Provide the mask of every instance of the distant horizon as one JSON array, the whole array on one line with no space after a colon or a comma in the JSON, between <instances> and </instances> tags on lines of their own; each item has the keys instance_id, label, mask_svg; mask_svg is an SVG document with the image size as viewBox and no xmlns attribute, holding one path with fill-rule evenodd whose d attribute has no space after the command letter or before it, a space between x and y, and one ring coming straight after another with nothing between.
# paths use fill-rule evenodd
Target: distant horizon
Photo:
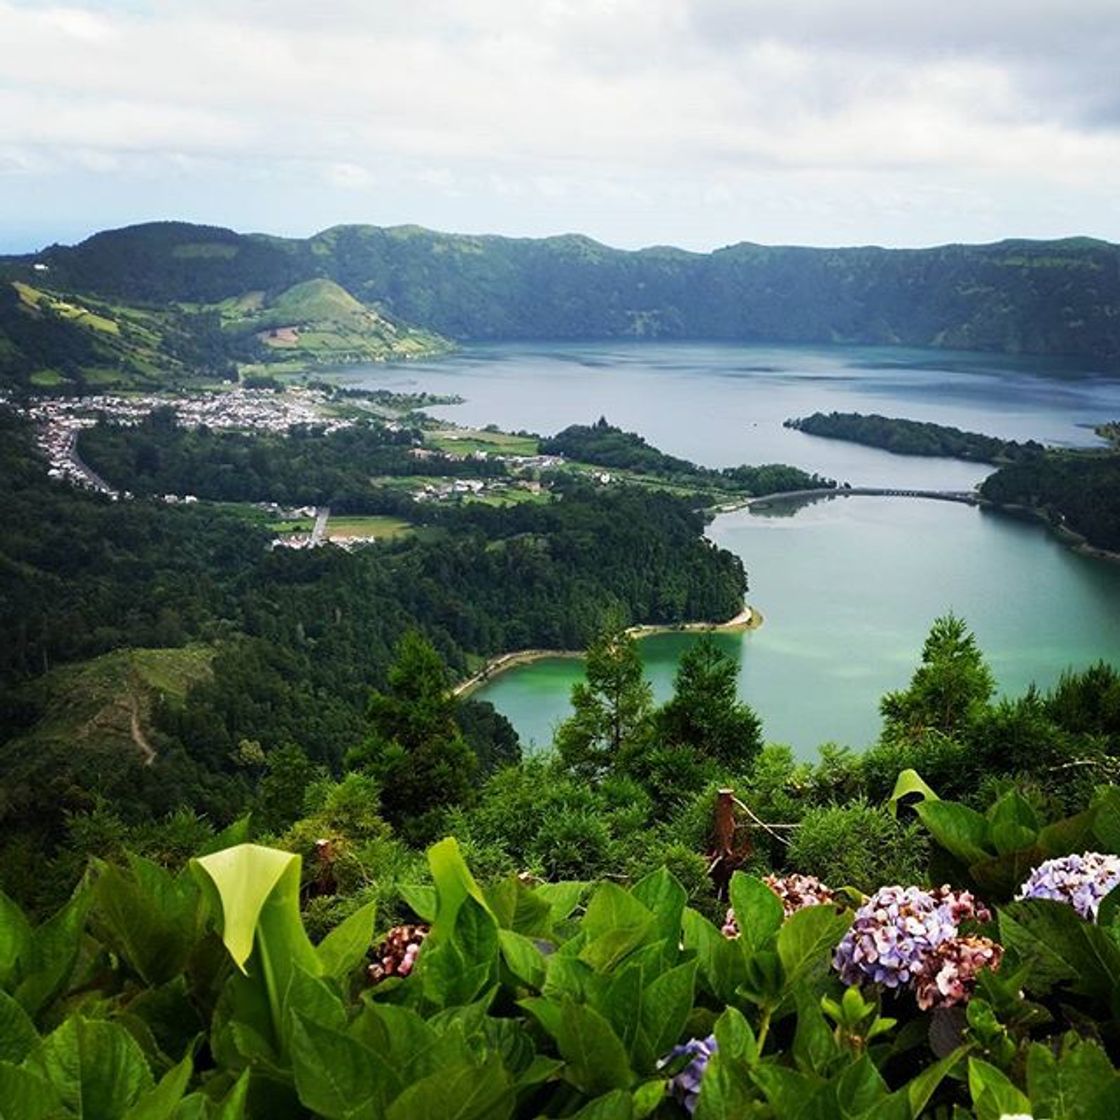
<instances>
[{"instance_id":1,"label":"distant horizon","mask_svg":"<svg viewBox=\"0 0 1120 1120\"><path fill-rule=\"evenodd\" d=\"M566 237L583 237L614 251L629 252L670 249L701 256L746 244L775 249L792 248L822 250L876 249L906 251L920 251L960 245L974 247L1011 242L1034 242L1045 243L1080 240L1118 246L1120 240L1083 232L1075 232L1050 236L1010 234L979 240L961 238L920 243L893 243L869 241L823 242L762 240L748 236L715 243L706 248L696 248L662 239L633 245L607 240L578 228L541 233L510 233L494 229L453 229L418 221L383 222L354 220L331 222L305 233L281 232L267 228L248 228L224 221L164 216L138 219L89 229L85 232L70 235L60 234L36 244L11 241L0 228L0 256L33 256L55 246L72 248L97 235L151 225L178 224L227 230L242 236L258 235L298 241L308 240L335 228L362 227L385 229L414 228L449 236L541 241Z\"/></svg>"}]
</instances>

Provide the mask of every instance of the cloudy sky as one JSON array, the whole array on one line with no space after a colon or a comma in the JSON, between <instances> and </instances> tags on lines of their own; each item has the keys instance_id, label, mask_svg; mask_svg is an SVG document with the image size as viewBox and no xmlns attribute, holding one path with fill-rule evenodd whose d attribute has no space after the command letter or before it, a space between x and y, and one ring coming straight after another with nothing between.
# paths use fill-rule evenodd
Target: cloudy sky
<instances>
[{"instance_id":1,"label":"cloudy sky","mask_svg":"<svg viewBox=\"0 0 1120 1120\"><path fill-rule=\"evenodd\" d=\"M301 236L339 222L417 223L440 229L532 236L576 230L625 248L662 242L703 250L744 239L772 243L917 245L1082 233L1120 241L1120 0L694 0L83 0L0 0L0 251L25 250L135 221L172 217Z\"/></svg>"}]
</instances>

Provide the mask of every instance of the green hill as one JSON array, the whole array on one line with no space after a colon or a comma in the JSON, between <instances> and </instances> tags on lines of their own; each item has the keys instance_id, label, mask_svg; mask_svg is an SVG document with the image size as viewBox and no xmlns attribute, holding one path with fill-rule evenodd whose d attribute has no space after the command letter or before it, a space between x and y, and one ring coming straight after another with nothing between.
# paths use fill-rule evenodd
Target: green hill
<instances>
[{"instance_id":1,"label":"green hill","mask_svg":"<svg viewBox=\"0 0 1120 1120\"><path fill-rule=\"evenodd\" d=\"M462 340L653 338L902 345L1072 356L1112 365L1120 355L1120 246L1089 238L1042 241L1019 240L907 250L864 247L825 249L738 244L703 255L660 246L635 252L617 250L578 235L531 239L446 234L415 227L336 226L307 239L288 239L178 223L155 223L98 234L74 247L52 246L37 256L0 260L0 274L59 293L178 318L188 341L175 349L182 362L302 361L365 359L439 350L441 336ZM0 363L24 345L0 317ZM253 332L304 329L258 340ZM404 337L405 324L425 329Z\"/></svg>"}]
</instances>

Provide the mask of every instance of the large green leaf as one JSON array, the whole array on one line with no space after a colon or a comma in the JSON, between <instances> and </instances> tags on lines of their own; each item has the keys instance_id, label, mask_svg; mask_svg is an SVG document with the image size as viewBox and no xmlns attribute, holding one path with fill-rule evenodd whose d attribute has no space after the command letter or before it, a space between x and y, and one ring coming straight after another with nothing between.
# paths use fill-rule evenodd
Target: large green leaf
<instances>
[{"instance_id":1,"label":"large green leaf","mask_svg":"<svg viewBox=\"0 0 1120 1120\"><path fill-rule=\"evenodd\" d=\"M588 942L600 937L637 932L640 940L652 933L655 925L654 916L648 908L630 893L610 882L602 882L594 889L581 924L581 930Z\"/></svg>"},{"instance_id":2,"label":"large green leaf","mask_svg":"<svg viewBox=\"0 0 1120 1120\"><path fill-rule=\"evenodd\" d=\"M0 1061L0 1120L43 1120L60 1116L61 1102L58 1092L40 1074L5 1061Z\"/></svg>"},{"instance_id":3,"label":"large green leaf","mask_svg":"<svg viewBox=\"0 0 1120 1120\"><path fill-rule=\"evenodd\" d=\"M507 966L516 978L529 987L539 991L545 983L546 969L545 959L533 940L509 929L500 929L499 939L502 956Z\"/></svg>"},{"instance_id":4,"label":"large green leaf","mask_svg":"<svg viewBox=\"0 0 1120 1120\"><path fill-rule=\"evenodd\" d=\"M123 1120L169 1120L174 1114L184 1094L193 1070L192 1057L189 1055L167 1073L153 1089L142 1095L126 1114Z\"/></svg>"},{"instance_id":5,"label":"large green leaf","mask_svg":"<svg viewBox=\"0 0 1120 1120\"><path fill-rule=\"evenodd\" d=\"M399 1073L380 1053L365 1046L349 1035L320 1025L296 1014L291 1049L292 1067L299 1099L305 1106L328 1120L381 1120L390 1101L398 1095L403 1087Z\"/></svg>"},{"instance_id":6,"label":"large green leaf","mask_svg":"<svg viewBox=\"0 0 1120 1120\"><path fill-rule=\"evenodd\" d=\"M940 846L965 863L970 864L991 858L989 823L983 815L965 806L953 802L925 800L916 804L914 810Z\"/></svg>"},{"instance_id":7,"label":"large green leaf","mask_svg":"<svg viewBox=\"0 0 1120 1120\"><path fill-rule=\"evenodd\" d=\"M189 875L174 876L151 861L132 856L128 870L101 863L93 888L97 917L110 945L123 956L149 986L156 986L167 982L184 970L189 956L203 932L204 910L198 886Z\"/></svg>"},{"instance_id":8,"label":"large green leaf","mask_svg":"<svg viewBox=\"0 0 1120 1120\"><path fill-rule=\"evenodd\" d=\"M393 1101L386 1114L386 1120L503 1120L511 1115L515 1102L515 1093L512 1080L496 1055L480 1065L465 1062L449 1066L409 1086Z\"/></svg>"},{"instance_id":9,"label":"large green leaf","mask_svg":"<svg viewBox=\"0 0 1120 1120\"><path fill-rule=\"evenodd\" d=\"M1031 1102L1009 1079L1002 1071L988 1063L976 1058L970 1058L968 1070L969 1088L977 1120L996 1120L1009 1115L1032 1115Z\"/></svg>"},{"instance_id":10,"label":"large green leaf","mask_svg":"<svg viewBox=\"0 0 1120 1120\"><path fill-rule=\"evenodd\" d=\"M469 1003L494 982L497 974L499 944L498 927L488 908L471 896L464 895L457 906L453 928L443 926L440 937L431 936L427 939L417 965L415 975L422 985L425 997L439 1007L450 1007Z\"/></svg>"},{"instance_id":11,"label":"large green leaf","mask_svg":"<svg viewBox=\"0 0 1120 1120\"><path fill-rule=\"evenodd\" d=\"M371 902L356 910L326 936L315 949L324 974L342 982L362 963L371 944L376 906L376 902Z\"/></svg>"},{"instance_id":12,"label":"large green leaf","mask_svg":"<svg viewBox=\"0 0 1120 1120\"><path fill-rule=\"evenodd\" d=\"M272 917L294 917L299 934L292 928L284 932L284 938L294 948L302 942L307 944L307 951L301 957L314 956L299 917L298 895L300 858L295 854L252 844L241 844L192 861L205 875L204 881L212 884L219 898L223 941L237 966L244 972L266 910L271 905ZM290 923L280 921L281 927Z\"/></svg>"},{"instance_id":13,"label":"large green leaf","mask_svg":"<svg viewBox=\"0 0 1120 1120\"><path fill-rule=\"evenodd\" d=\"M776 894L759 879L740 872L734 872L730 884L730 899L740 931L739 943L745 952L753 953L770 946L783 921L783 906Z\"/></svg>"},{"instance_id":14,"label":"large green leaf","mask_svg":"<svg viewBox=\"0 0 1120 1120\"><path fill-rule=\"evenodd\" d=\"M999 911L1000 939L1006 948L1030 967L1030 986L1037 991L1044 991L1056 983L1065 981L1075 990L1098 1001L1114 1012L1120 993L1120 948L1106 931L1081 919L1072 907L1060 902L1039 899L1012 903Z\"/></svg>"},{"instance_id":15,"label":"large green leaf","mask_svg":"<svg viewBox=\"0 0 1120 1120\"><path fill-rule=\"evenodd\" d=\"M1037 815L1030 803L1015 790L1010 790L998 799L987 811L991 840L998 854L1003 855L1036 845L1040 826Z\"/></svg>"},{"instance_id":16,"label":"large green leaf","mask_svg":"<svg viewBox=\"0 0 1120 1120\"><path fill-rule=\"evenodd\" d=\"M694 910L686 908L682 921L683 936L685 948L695 952L699 964L700 976L704 984L713 995L724 1004L731 1003L739 986L743 983L745 976L745 964L743 954L737 945L724 936L716 926Z\"/></svg>"},{"instance_id":17,"label":"large green leaf","mask_svg":"<svg viewBox=\"0 0 1120 1120\"><path fill-rule=\"evenodd\" d=\"M1116 1107L1120 1100L1120 1075L1097 1043L1074 1037L1066 1041L1057 1055L1050 1046L1035 1043L1030 1046L1027 1057L1027 1088L1035 1115L1053 1120L1113 1120L1117 1116Z\"/></svg>"},{"instance_id":18,"label":"large green leaf","mask_svg":"<svg viewBox=\"0 0 1120 1120\"><path fill-rule=\"evenodd\" d=\"M539 998L521 1001L521 1006L532 1013L555 1041L559 1052L566 1064L563 1075L579 1089L591 1095L601 1094L616 1088L629 1088L633 1078L625 1047L606 1019L593 1009L564 997L560 1002Z\"/></svg>"},{"instance_id":19,"label":"large green leaf","mask_svg":"<svg viewBox=\"0 0 1120 1120\"><path fill-rule=\"evenodd\" d=\"M698 961L692 960L660 974L643 988L641 1006L641 1033L647 1041L653 1059L667 1053L679 1040L692 1009Z\"/></svg>"},{"instance_id":20,"label":"large green leaf","mask_svg":"<svg viewBox=\"0 0 1120 1120\"><path fill-rule=\"evenodd\" d=\"M912 798L914 802L924 800L939 801L938 795L931 789L914 769L904 769L899 773L890 797L888 801L888 808L892 816L897 816L898 804L907 798Z\"/></svg>"},{"instance_id":21,"label":"large green leaf","mask_svg":"<svg viewBox=\"0 0 1120 1120\"><path fill-rule=\"evenodd\" d=\"M18 975L18 963L25 954L32 938L32 928L20 907L0 890L0 988L8 989Z\"/></svg>"},{"instance_id":22,"label":"large green leaf","mask_svg":"<svg viewBox=\"0 0 1120 1120\"><path fill-rule=\"evenodd\" d=\"M662 867L648 875L635 884L631 891L632 896L644 905L654 916L657 939L666 939L675 946L680 939L682 917L687 901L687 891L666 868Z\"/></svg>"},{"instance_id":23,"label":"large green leaf","mask_svg":"<svg viewBox=\"0 0 1120 1120\"><path fill-rule=\"evenodd\" d=\"M528 887L515 876L510 876L486 888L485 893L488 904L500 928L512 931L526 937L547 938L552 935L552 910L548 902L535 891Z\"/></svg>"},{"instance_id":24,"label":"large green leaf","mask_svg":"<svg viewBox=\"0 0 1120 1120\"><path fill-rule=\"evenodd\" d=\"M61 910L37 928L21 955L19 966L19 981L13 994L29 1015L34 1016L65 988L76 964L91 899L90 891L83 889L78 892Z\"/></svg>"},{"instance_id":25,"label":"large green leaf","mask_svg":"<svg viewBox=\"0 0 1120 1120\"><path fill-rule=\"evenodd\" d=\"M0 1060L17 1064L23 1061L40 1039L30 1018L17 1001L0 990Z\"/></svg>"},{"instance_id":26,"label":"large green leaf","mask_svg":"<svg viewBox=\"0 0 1120 1120\"><path fill-rule=\"evenodd\" d=\"M851 923L853 916L849 911L838 912L834 906L813 906L797 911L782 926L777 939L777 951L784 971L787 990L791 995L800 988L812 988L829 972L834 950Z\"/></svg>"},{"instance_id":27,"label":"large green leaf","mask_svg":"<svg viewBox=\"0 0 1120 1120\"><path fill-rule=\"evenodd\" d=\"M49 1083L77 1120L121 1120L141 1095L152 1089L153 1081L147 1062L138 1044L123 1027L109 1021L91 1021L72 1016L45 1039L29 1057L26 1067Z\"/></svg>"}]
</instances>

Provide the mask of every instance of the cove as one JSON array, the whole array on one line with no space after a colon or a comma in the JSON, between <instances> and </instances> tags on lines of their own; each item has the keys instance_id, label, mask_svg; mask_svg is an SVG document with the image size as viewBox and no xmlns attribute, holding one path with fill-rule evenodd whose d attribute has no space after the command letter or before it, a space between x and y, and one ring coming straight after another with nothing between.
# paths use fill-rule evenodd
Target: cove
<instances>
[{"instance_id":1,"label":"cove","mask_svg":"<svg viewBox=\"0 0 1120 1120\"><path fill-rule=\"evenodd\" d=\"M707 530L710 538L742 557L751 583L748 598L767 619L759 631L716 637L739 663L741 693L762 715L768 740L789 742L805 758L829 738L862 748L879 733L878 697L907 683L932 620L951 608L968 620L1005 694L1018 694L1033 681L1046 688L1066 669L1104 658L1120 663L1120 566L1074 554L1033 523L950 503L907 498L850 497L719 515ZM1120 380L1114 372L1054 359L874 347L611 342L479 345L437 362L352 369L335 376L341 384L461 395L466 403L432 410L450 421L548 433L604 415L665 451L710 466L784 461L855 485L952 490L972 488L991 470L983 464L903 456L783 429L782 420L820 410L854 411L932 421L993 435L1070 446L1096 444L1091 427L1120 417ZM474 694L491 701L514 722L526 746L548 746L554 724L567 715L569 686L582 674L579 660L550 659L511 669ZM673 634L644 639L639 646L657 698L668 696L677 660L692 636Z\"/></svg>"},{"instance_id":2,"label":"cove","mask_svg":"<svg viewBox=\"0 0 1120 1120\"><path fill-rule=\"evenodd\" d=\"M918 663L925 635L936 616L952 609L970 624L1004 694L1018 695L1033 682L1047 688L1069 667L1082 667L1099 658L1120 662L1120 565L1076 554L1048 535L1040 526L976 508L920 499L854 497L826 499L807 506L720 515L709 528L710 538L744 558L752 584L748 599L760 608L766 621L758 631L716 635L716 640L739 664L740 693L761 715L767 740L790 743L800 757L813 758L819 744L832 740L862 749L879 731L878 700L885 691L904 686ZM568 692L583 670L576 659L549 659L510 669L473 694L491 702L512 720L529 751L550 745L553 726L569 714ZM644 638L638 645L658 701L668 697L680 652L696 638L689 633Z\"/></svg>"}]
</instances>

